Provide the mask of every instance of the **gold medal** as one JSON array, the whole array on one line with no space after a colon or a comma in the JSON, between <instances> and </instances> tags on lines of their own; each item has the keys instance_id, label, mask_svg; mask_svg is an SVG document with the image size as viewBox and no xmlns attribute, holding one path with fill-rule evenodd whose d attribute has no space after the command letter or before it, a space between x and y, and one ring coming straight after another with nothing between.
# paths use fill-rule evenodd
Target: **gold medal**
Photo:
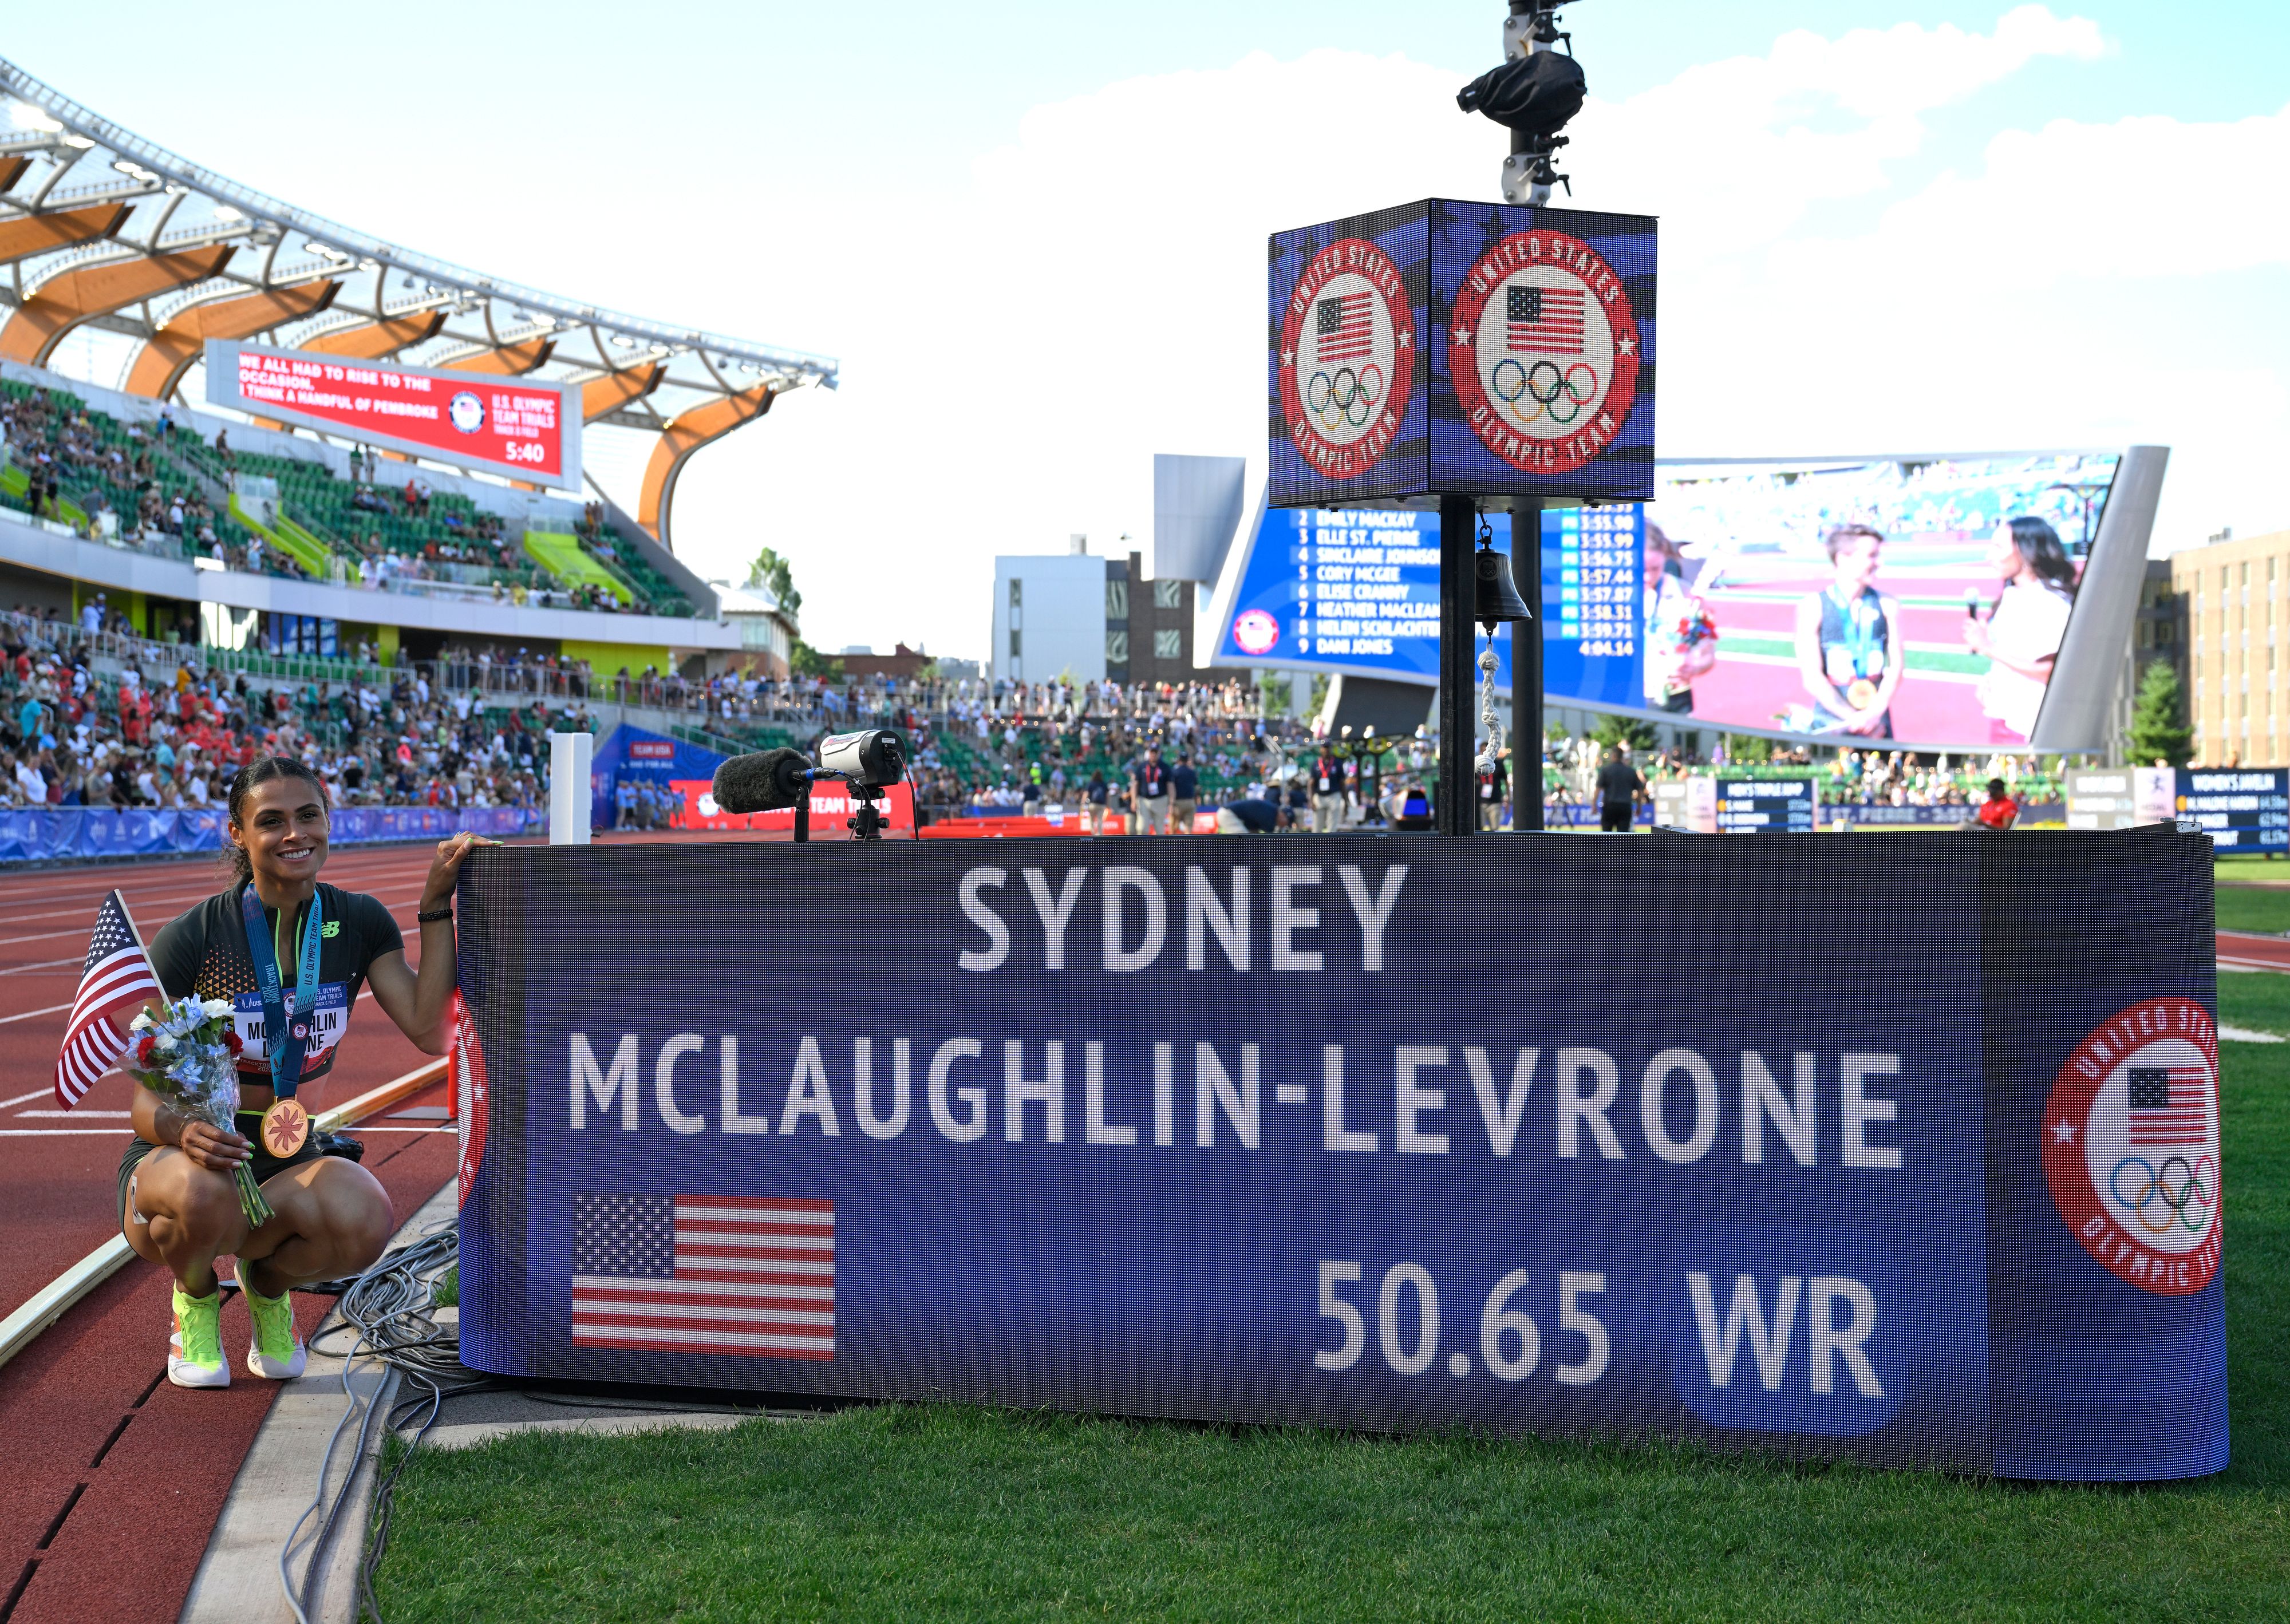
<instances>
[{"instance_id":1,"label":"gold medal","mask_svg":"<svg viewBox=\"0 0 2290 1624\"><path fill-rule=\"evenodd\" d=\"M1878 684L1866 678L1859 678L1851 683L1846 695L1846 701L1857 709L1865 709L1873 703L1878 692Z\"/></svg>"},{"instance_id":2,"label":"gold medal","mask_svg":"<svg viewBox=\"0 0 2290 1624\"><path fill-rule=\"evenodd\" d=\"M311 1124L308 1109L293 1099L279 1099L261 1116L260 1139L263 1148L272 1156L283 1160L298 1153L307 1140Z\"/></svg>"}]
</instances>

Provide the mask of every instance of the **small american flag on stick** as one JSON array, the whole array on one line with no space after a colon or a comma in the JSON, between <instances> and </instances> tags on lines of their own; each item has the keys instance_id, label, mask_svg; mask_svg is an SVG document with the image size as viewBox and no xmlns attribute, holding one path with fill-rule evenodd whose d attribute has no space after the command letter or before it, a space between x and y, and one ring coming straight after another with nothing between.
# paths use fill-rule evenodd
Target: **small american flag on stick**
<instances>
[{"instance_id":1,"label":"small american flag on stick","mask_svg":"<svg viewBox=\"0 0 2290 1624\"><path fill-rule=\"evenodd\" d=\"M581 1194L575 1196L571 1336L575 1346L725 1354L831 1361L835 1352L835 1216L830 1201L794 1198L750 1198L698 1195L669 1196Z\"/></svg>"},{"instance_id":2,"label":"small american flag on stick","mask_svg":"<svg viewBox=\"0 0 2290 1624\"><path fill-rule=\"evenodd\" d=\"M1579 354L1582 350L1586 331L1582 290L1513 284L1507 290L1507 347L1509 351Z\"/></svg>"},{"instance_id":3,"label":"small american flag on stick","mask_svg":"<svg viewBox=\"0 0 2290 1624\"><path fill-rule=\"evenodd\" d=\"M2133 1067L2127 1069L2129 1141L2134 1146L2196 1146L2207 1142L2209 1074L2198 1065Z\"/></svg>"},{"instance_id":4,"label":"small american flag on stick","mask_svg":"<svg viewBox=\"0 0 2290 1624\"><path fill-rule=\"evenodd\" d=\"M1365 291L1320 299L1317 310L1317 356L1323 362L1366 358L1373 353L1373 324L1370 295Z\"/></svg>"},{"instance_id":5,"label":"small american flag on stick","mask_svg":"<svg viewBox=\"0 0 2290 1624\"><path fill-rule=\"evenodd\" d=\"M58 1060L54 1083L55 1098L64 1109L73 1108L128 1049L124 1023L147 1002L164 996L119 891L114 889L100 905Z\"/></svg>"}]
</instances>

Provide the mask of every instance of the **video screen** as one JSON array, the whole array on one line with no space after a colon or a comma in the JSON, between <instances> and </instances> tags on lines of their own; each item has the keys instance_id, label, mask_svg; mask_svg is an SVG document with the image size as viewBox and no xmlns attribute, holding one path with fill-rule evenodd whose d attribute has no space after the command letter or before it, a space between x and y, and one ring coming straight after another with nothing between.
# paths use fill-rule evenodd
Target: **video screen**
<instances>
[{"instance_id":1,"label":"video screen","mask_svg":"<svg viewBox=\"0 0 2290 1624\"><path fill-rule=\"evenodd\" d=\"M1685 721L1806 734L1846 746L1895 742L1957 747L2024 748L2033 732L2119 459L2113 453L2070 453L1983 460L1886 460L1850 464L1663 465L1643 519L1637 682L1643 708Z\"/></svg>"}]
</instances>

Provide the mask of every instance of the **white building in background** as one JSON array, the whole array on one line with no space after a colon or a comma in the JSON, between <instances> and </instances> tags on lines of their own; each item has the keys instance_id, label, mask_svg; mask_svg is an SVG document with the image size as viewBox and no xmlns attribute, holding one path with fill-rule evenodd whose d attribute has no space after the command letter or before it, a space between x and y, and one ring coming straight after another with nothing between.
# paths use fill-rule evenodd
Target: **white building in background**
<instances>
[{"instance_id":1,"label":"white building in background","mask_svg":"<svg viewBox=\"0 0 2290 1624\"><path fill-rule=\"evenodd\" d=\"M1015 682L1047 682L1065 676L1077 682L1099 682L1107 676L1107 560L1086 552L1085 537L1076 535L1065 556L997 556L993 592L991 642L987 664L989 678Z\"/></svg>"},{"instance_id":2,"label":"white building in background","mask_svg":"<svg viewBox=\"0 0 2290 1624\"><path fill-rule=\"evenodd\" d=\"M733 667L751 667L757 675L783 679L790 673L793 643L799 630L796 618L786 612L767 588L758 586L735 586L728 581L710 582L717 591L722 620L740 631L741 652L728 662Z\"/></svg>"}]
</instances>

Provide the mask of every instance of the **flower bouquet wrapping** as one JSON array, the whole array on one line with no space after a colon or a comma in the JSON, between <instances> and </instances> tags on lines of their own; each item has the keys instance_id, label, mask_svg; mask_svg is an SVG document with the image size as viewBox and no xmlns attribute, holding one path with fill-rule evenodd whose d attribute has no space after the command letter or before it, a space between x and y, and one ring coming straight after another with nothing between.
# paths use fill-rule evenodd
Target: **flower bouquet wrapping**
<instances>
[{"instance_id":1,"label":"flower bouquet wrapping","mask_svg":"<svg viewBox=\"0 0 2290 1624\"><path fill-rule=\"evenodd\" d=\"M130 1025L131 1044L121 1062L142 1084L185 1116L204 1122L225 1132L232 1132L240 1099L236 1060L244 1044L232 1028L232 1005L228 1000L184 997L138 1014ZM258 1227L274 1215L247 1164L240 1164L235 1176L242 1210L251 1227Z\"/></svg>"}]
</instances>

